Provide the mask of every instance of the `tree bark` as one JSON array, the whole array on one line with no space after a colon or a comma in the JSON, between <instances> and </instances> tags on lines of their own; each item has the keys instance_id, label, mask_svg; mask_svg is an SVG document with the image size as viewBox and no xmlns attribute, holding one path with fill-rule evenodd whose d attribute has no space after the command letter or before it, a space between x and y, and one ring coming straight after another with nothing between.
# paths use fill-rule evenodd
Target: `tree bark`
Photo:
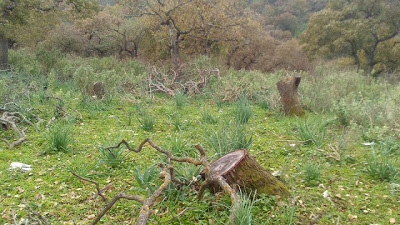
<instances>
[{"instance_id":1,"label":"tree bark","mask_svg":"<svg viewBox=\"0 0 400 225\"><path fill-rule=\"evenodd\" d=\"M180 72L180 53L179 49L180 35L176 28L174 26L172 22L170 22L169 25L170 46L171 55L171 59L174 66L175 71L179 76Z\"/></svg>"},{"instance_id":2,"label":"tree bark","mask_svg":"<svg viewBox=\"0 0 400 225\"><path fill-rule=\"evenodd\" d=\"M225 155L210 164L209 173L212 176L222 176L231 187L239 187L243 190L249 190L254 191L258 194L277 195L284 196L288 195L289 191L282 182L272 175L269 171L264 168L244 149L240 149ZM211 182L208 187L213 192L220 191L220 185ZM204 171L201 176L205 176Z\"/></svg>"},{"instance_id":3,"label":"tree bark","mask_svg":"<svg viewBox=\"0 0 400 225\"><path fill-rule=\"evenodd\" d=\"M1 34L0 36L0 70L7 70L9 68L8 59L8 40L4 37Z\"/></svg>"},{"instance_id":4,"label":"tree bark","mask_svg":"<svg viewBox=\"0 0 400 225\"><path fill-rule=\"evenodd\" d=\"M285 113L288 115L304 116L304 112L299 101L298 96L297 90L301 80L301 78L299 74L296 73L292 76L290 76L286 77L277 83L277 87L281 97L281 101L283 105Z\"/></svg>"}]
</instances>

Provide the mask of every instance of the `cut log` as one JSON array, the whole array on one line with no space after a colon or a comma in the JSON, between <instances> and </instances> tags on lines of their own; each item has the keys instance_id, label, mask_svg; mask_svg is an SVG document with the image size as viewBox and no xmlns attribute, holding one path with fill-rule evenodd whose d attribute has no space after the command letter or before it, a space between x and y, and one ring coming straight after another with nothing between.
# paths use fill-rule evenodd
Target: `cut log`
<instances>
[{"instance_id":1,"label":"cut log","mask_svg":"<svg viewBox=\"0 0 400 225\"><path fill-rule=\"evenodd\" d=\"M284 196L288 195L288 190L282 182L272 175L269 171L264 168L244 149L240 149L229 153L223 156L210 164L209 172L211 177L219 175L223 177L231 187L239 186L242 190L249 189L256 192L258 194L277 195ZM212 192L215 192L219 190L219 185L214 184L210 184L209 187ZM202 176L205 176L204 171Z\"/></svg>"},{"instance_id":2,"label":"cut log","mask_svg":"<svg viewBox=\"0 0 400 225\"><path fill-rule=\"evenodd\" d=\"M297 92L301 79L300 75L296 72L293 76L288 76L278 82L277 81L277 86L279 93L281 97L281 101L283 105L285 113L288 115L292 115L303 116L304 112L299 101Z\"/></svg>"}]
</instances>

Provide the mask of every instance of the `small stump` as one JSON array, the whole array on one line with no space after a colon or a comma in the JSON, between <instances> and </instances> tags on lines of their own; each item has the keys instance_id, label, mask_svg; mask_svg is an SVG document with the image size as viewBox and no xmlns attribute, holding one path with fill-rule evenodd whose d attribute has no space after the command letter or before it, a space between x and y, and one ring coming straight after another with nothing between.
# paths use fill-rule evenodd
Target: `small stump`
<instances>
[{"instance_id":1,"label":"small stump","mask_svg":"<svg viewBox=\"0 0 400 225\"><path fill-rule=\"evenodd\" d=\"M218 159L210 164L210 175L221 175L232 187L239 186L242 190L247 189L257 191L257 194L277 195L284 196L288 195L288 190L282 182L272 175L269 171L265 169L244 149L240 149L227 154ZM219 191L219 186L215 184L210 184L209 187L212 192ZM202 174L203 178L204 174Z\"/></svg>"},{"instance_id":2,"label":"small stump","mask_svg":"<svg viewBox=\"0 0 400 225\"><path fill-rule=\"evenodd\" d=\"M298 94L297 92L301 79L300 75L296 72L294 75L286 77L278 82L277 81L277 86L285 112L288 115L292 115L303 116L304 112L300 104L300 102L298 98Z\"/></svg>"},{"instance_id":3,"label":"small stump","mask_svg":"<svg viewBox=\"0 0 400 225\"><path fill-rule=\"evenodd\" d=\"M101 81L97 81L99 82L94 83L93 87L93 91L96 97L102 99L105 95L105 91L103 83Z\"/></svg>"}]
</instances>

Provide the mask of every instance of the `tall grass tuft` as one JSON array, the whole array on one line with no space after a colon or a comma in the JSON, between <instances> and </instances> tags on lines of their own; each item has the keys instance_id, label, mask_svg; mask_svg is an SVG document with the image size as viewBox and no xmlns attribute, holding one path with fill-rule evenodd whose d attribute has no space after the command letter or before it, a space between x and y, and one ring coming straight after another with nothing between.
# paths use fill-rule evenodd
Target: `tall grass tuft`
<instances>
[{"instance_id":1,"label":"tall grass tuft","mask_svg":"<svg viewBox=\"0 0 400 225\"><path fill-rule=\"evenodd\" d=\"M306 142L311 143L312 143L318 148L322 147L323 146L326 133L326 129L329 123L329 121L324 121L322 118L318 117L309 117L304 120L305 119L298 118L294 124L296 130L296 134L299 139Z\"/></svg>"},{"instance_id":2,"label":"tall grass tuft","mask_svg":"<svg viewBox=\"0 0 400 225\"><path fill-rule=\"evenodd\" d=\"M100 160L103 164L104 163L113 168L117 168L118 167L122 164L126 157L126 154L124 154L122 148L108 149L104 147L100 147L99 149L100 153Z\"/></svg>"},{"instance_id":3,"label":"tall grass tuft","mask_svg":"<svg viewBox=\"0 0 400 225\"><path fill-rule=\"evenodd\" d=\"M182 157L183 156L187 156L188 152L189 152L188 147L184 139L179 137L175 137L170 139L170 146L171 152L172 152L174 156Z\"/></svg>"},{"instance_id":4,"label":"tall grass tuft","mask_svg":"<svg viewBox=\"0 0 400 225\"><path fill-rule=\"evenodd\" d=\"M141 188L146 190L149 194L152 194L154 192L155 188L153 185L152 181L153 181L156 175L155 171L155 167L154 165L149 167L146 165L143 170L143 171L138 167L136 167L134 173L135 179Z\"/></svg>"},{"instance_id":5,"label":"tall grass tuft","mask_svg":"<svg viewBox=\"0 0 400 225\"><path fill-rule=\"evenodd\" d=\"M218 122L216 118L214 117L213 116L208 110L204 109L202 113L202 121L205 123L212 124L216 124Z\"/></svg>"},{"instance_id":6,"label":"tall grass tuft","mask_svg":"<svg viewBox=\"0 0 400 225\"><path fill-rule=\"evenodd\" d=\"M176 107L180 108L186 105L187 101L187 96L184 94L180 92L177 92L174 97L175 103L176 103Z\"/></svg>"},{"instance_id":7,"label":"tall grass tuft","mask_svg":"<svg viewBox=\"0 0 400 225\"><path fill-rule=\"evenodd\" d=\"M395 179L400 173L395 161L390 158L390 156L385 154L380 158L377 157L374 150L372 150L372 159L367 160L371 163L368 163L367 172L375 179L377 179L381 181L391 181Z\"/></svg>"},{"instance_id":8,"label":"tall grass tuft","mask_svg":"<svg viewBox=\"0 0 400 225\"><path fill-rule=\"evenodd\" d=\"M174 126L176 131L181 131L183 128L183 124L181 118L181 116L179 112L176 112L174 113L170 115L169 114L169 118L171 122L171 124L175 125Z\"/></svg>"},{"instance_id":9,"label":"tall grass tuft","mask_svg":"<svg viewBox=\"0 0 400 225\"><path fill-rule=\"evenodd\" d=\"M140 112L138 117L137 118L138 122L139 120L140 126L141 128L146 131L153 131L155 122L155 118L149 113L145 111L141 111L143 112Z\"/></svg>"},{"instance_id":10,"label":"tall grass tuft","mask_svg":"<svg viewBox=\"0 0 400 225\"><path fill-rule=\"evenodd\" d=\"M69 127L65 126L65 124L59 123L54 123L49 130L46 137L48 145L46 153L67 152L69 152L71 148L70 147L71 143L72 144L73 140L71 136Z\"/></svg>"},{"instance_id":11,"label":"tall grass tuft","mask_svg":"<svg viewBox=\"0 0 400 225\"><path fill-rule=\"evenodd\" d=\"M243 124L248 123L248 122L252 115L252 109L250 105L250 101L244 96L241 96L236 103L235 115L235 119L237 123Z\"/></svg>"},{"instance_id":12,"label":"tall grass tuft","mask_svg":"<svg viewBox=\"0 0 400 225\"><path fill-rule=\"evenodd\" d=\"M320 174L321 174L319 165L315 163L311 162L309 162L304 168L303 173L306 184L307 185L309 186L316 185L320 178Z\"/></svg>"},{"instance_id":13,"label":"tall grass tuft","mask_svg":"<svg viewBox=\"0 0 400 225\"><path fill-rule=\"evenodd\" d=\"M232 150L239 149L249 149L252 143L252 136L248 135L247 127L245 125L229 123L212 132L206 131L206 138L210 146L214 151L217 156L221 156L228 153Z\"/></svg>"},{"instance_id":14,"label":"tall grass tuft","mask_svg":"<svg viewBox=\"0 0 400 225\"><path fill-rule=\"evenodd\" d=\"M235 204L234 213L234 221L236 225L251 225L252 223L252 210L255 200L255 194L252 196L247 196L243 191L239 191L239 195L240 199L238 204L236 206Z\"/></svg>"}]
</instances>

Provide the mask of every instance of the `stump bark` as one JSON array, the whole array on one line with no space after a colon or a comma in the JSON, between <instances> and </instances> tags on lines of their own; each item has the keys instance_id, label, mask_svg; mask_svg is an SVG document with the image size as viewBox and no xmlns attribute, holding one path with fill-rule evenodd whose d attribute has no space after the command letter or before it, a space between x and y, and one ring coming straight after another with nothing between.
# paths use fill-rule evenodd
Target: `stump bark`
<instances>
[{"instance_id":1,"label":"stump bark","mask_svg":"<svg viewBox=\"0 0 400 225\"><path fill-rule=\"evenodd\" d=\"M97 98L98 98L102 99L105 95L105 91L103 83L101 81L97 81L99 82L94 83L93 87L93 91Z\"/></svg>"},{"instance_id":2,"label":"stump bark","mask_svg":"<svg viewBox=\"0 0 400 225\"><path fill-rule=\"evenodd\" d=\"M303 116L304 112L301 106L300 102L298 98L298 92L297 92L301 79L300 75L296 72L294 75L286 77L278 82L277 81L277 86L279 93L281 97L281 101L283 105L285 113L288 115L292 115Z\"/></svg>"},{"instance_id":3,"label":"stump bark","mask_svg":"<svg viewBox=\"0 0 400 225\"><path fill-rule=\"evenodd\" d=\"M249 189L257 192L257 194L277 195L284 196L288 195L289 191L282 182L272 175L269 171L264 168L244 149L240 149L227 154L218 159L210 164L210 168L209 172L211 175L221 175L231 187L239 186L242 190ZM216 192L221 188L216 184L210 184L209 187L212 192Z\"/></svg>"}]
</instances>

